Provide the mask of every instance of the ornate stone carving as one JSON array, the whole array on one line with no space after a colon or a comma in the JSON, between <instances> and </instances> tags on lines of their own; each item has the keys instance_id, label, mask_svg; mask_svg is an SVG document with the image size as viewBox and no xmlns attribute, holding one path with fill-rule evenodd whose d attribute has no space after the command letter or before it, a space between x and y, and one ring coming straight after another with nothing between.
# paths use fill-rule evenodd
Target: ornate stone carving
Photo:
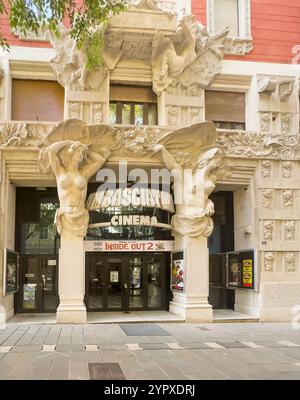
<instances>
[{"instance_id":1,"label":"ornate stone carving","mask_svg":"<svg viewBox=\"0 0 300 400\"><path fill-rule=\"evenodd\" d=\"M293 190L283 190L283 204L285 208L290 207L294 206L293 205L294 198L294 194Z\"/></svg>"},{"instance_id":2,"label":"ornate stone carving","mask_svg":"<svg viewBox=\"0 0 300 400\"><path fill-rule=\"evenodd\" d=\"M19 123L5 123L1 126L0 127L0 148L2 147L13 146L19 146L24 144L24 140L28 137L28 132L26 127L26 123L22 122L17 122Z\"/></svg>"},{"instance_id":3,"label":"ornate stone carving","mask_svg":"<svg viewBox=\"0 0 300 400\"><path fill-rule=\"evenodd\" d=\"M291 131L292 114L290 113L281 113L281 133L287 135L289 135Z\"/></svg>"},{"instance_id":4,"label":"ornate stone carving","mask_svg":"<svg viewBox=\"0 0 300 400\"><path fill-rule=\"evenodd\" d=\"M238 56L244 55L252 51L253 50L253 46L252 39L234 38L226 38L225 43L225 54L236 55L240 55Z\"/></svg>"},{"instance_id":5,"label":"ornate stone carving","mask_svg":"<svg viewBox=\"0 0 300 400\"><path fill-rule=\"evenodd\" d=\"M93 103L92 106L92 122L96 124L102 124L104 121L104 115L103 104L101 103Z\"/></svg>"},{"instance_id":6,"label":"ornate stone carving","mask_svg":"<svg viewBox=\"0 0 300 400\"><path fill-rule=\"evenodd\" d=\"M167 124L170 125L178 125L179 111L179 107L173 106L167 106Z\"/></svg>"},{"instance_id":7,"label":"ornate stone carving","mask_svg":"<svg viewBox=\"0 0 300 400\"><path fill-rule=\"evenodd\" d=\"M201 108L199 107L191 107L190 110L190 123L193 124L201 122Z\"/></svg>"},{"instance_id":8,"label":"ornate stone carving","mask_svg":"<svg viewBox=\"0 0 300 400\"><path fill-rule=\"evenodd\" d=\"M285 178L291 178L292 166L292 162L290 161L283 161L282 164L282 177Z\"/></svg>"},{"instance_id":9,"label":"ornate stone carving","mask_svg":"<svg viewBox=\"0 0 300 400\"><path fill-rule=\"evenodd\" d=\"M265 252L264 255L264 270L267 272L271 272L273 271L274 253L272 252Z\"/></svg>"},{"instance_id":10,"label":"ornate stone carving","mask_svg":"<svg viewBox=\"0 0 300 400\"><path fill-rule=\"evenodd\" d=\"M272 165L270 160L263 160L261 163L261 173L262 177L266 178L270 178L271 176L271 167Z\"/></svg>"},{"instance_id":11,"label":"ornate stone carving","mask_svg":"<svg viewBox=\"0 0 300 400\"><path fill-rule=\"evenodd\" d=\"M271 137L267 135L245 132L229 132L227 133L219 133L218 138L218 144L220 145L227 155L244 157L261 158L266 156L273 159L290 159L294 158L298 159L300 156L300 135L286 136L281 136Z\"/></svg>"},{"instance_id":12,"label":"ornate stone carving","mask_svg":"<svg viewBox=\"0 0 300 400\"><path fill-rule=\"evenodd\" d=\"M273 191L272 189L262 189L262 207L270 209L272 207Z\"/></svg>"},{"instance_id":13,"label":"ornate stone carving","mask_svg":"<svg viewBox=\"0 0 300 400\"><path fill-rule=\"evenodd\" d=\"M285 267L287 272L294 272L296 268L296 254L292 252L289 252L285 253Z\"/></svg>"},{"instance_id":14,"label":"ornate stone carving","mask_svg":"<svg viewBox=\"0 0 300 400\"><path fill-rule=\"evenodd\" d=\"M295 221L286 221L284 222L285 240L295 240Z\"/></svg>"},{"instance_id":15,"label":"ornate stone carving","mask_svg":"<svg viewBox=\"0 0 300 400\"><path fill-rule=\"evenodd\" d=\"M268 112L260 112L259 115L260 130L264 133L269 133L271 128L271 120L272 114Z\"/></svg>"},{"instance_id":16,"label":"ornate stone carving","mask_svg":"<svg viewBox=\"0 0 300 400\"><path fill-rule=\"evenodd\" d=\"M278 82L276 78L270 77L260 77L258 80L258 84L257 89L258 87L258 92L261 93L267 92L270 95L276 91L277 86Z\"/></svg>"},{"instance_id":17,"label":"ornate stone carving","mask_svg":"<svg viewBox=\"0 0 300 400\"><path fill-rule=\"evenodd\" d=\"M294 80L283 80L278 83L279 95L281 101L283 101L287 100L290 95L292 94L294 87Z\"/></svg>"},{"instance_id":18,"label":"ornate stone carving","mask_svg":"<svg viewBox=\"0 0 300 400\"><path fill-rule=\"evenodd\" d=\"M124 129L120 133L122 136L122 144L121 146L126 154L134 154L142 156L148 153L150 147L151 149L158 140L160 136L160 130L155 128L151 129L143 127L136 127L134 128L127 128L124 133Z\"/></svg>"},{"instance_id":19,"label":"ornate stone carving","mask_svg":"<svg viewBox=\"0 0 300 400\"><path fill-rule=\"evenodd\" d=\"M273 236L274 222L270 220L268 220L263 222L263 230L264 240L267 240L271 241L273 240Z\"/></svg>"},{"instance_id":20,"label":"ornate stone carving","mask_svg":"<svg viewBox=\"0 0 300 400\"><path fill-rule=\"evenodd\" d=\"M69 118L72 119L80 119L81 115L81 103L79 102L69 102Z\"/></svg>"},{"instance_id":21,"label":"ornate stone carving","mask_svg":"<svg viewBox=\"0 0 300 400\"><path fill-rule=\"evenodd\" d=\"M60 123L45 137L39 154L38 165L41 171L46 172L51 168L56 178L58 195L60 202L60 208L56 211L55 222L58 232L66 238L79 237L83 237L86 235L89 219L89 214L85 207L88 181L101 167L114 149L119 145L120 139L118 134L113 130L106 126L88 127L84 122L76 120L68 120Z\"/></svg>"},{"instance_id":22,"label":"ornate stone carving","mask_svg":"<svg viewBox=\"0 0 300 400\"><path fill-rule=\"evenodd\" d=\"M221 72L221 64L224 54L224 43L228 33L228 29L225 29L214 36L210 36L206 29L199 23L194 23L193 17L189 16L181 19L178 24L178 28L174 38L166 38L163 33L158 31L153 39L152 62L152 70L153 90L158 94L165 90L174 80L178 81L187 85L197 83L203 88L207 87L214 77Z\"/></svg>"},{"instance_id":23,"label":"ornate stone carving","mask_svg":"<svg viewBox=\"0 0 300 400\"><path fill-rule=\"evenodd\" d=\"M190 237L209 236L213 229L213 222L211 217L214 212L214 206L209 196L214 189L217 179L226 172L223 164L224 154L221 149L215 147L216 132L213 123L200 123L172 132L159 140L157 144L153 146L153 150L154 154L160 154L167 168L173 173L176 178L174 185L174 193L176 205L176 212L171 221L173 235L186 235ZM184 174L184 168L190 168L189 175ZM187 161L185 156L185 152L191 156Z\"/></svg>"},{"instance_id":24,"label":"ornate stone carving","mask_svg":"<svg viewBox=\"0 0 300 400\"><path fill-rule=\"evenodd\" d=\"M59 83L64 87L70 90L98 90L101 84L107 76L107 68L97 68L89 71L86 67L87 56L84 48L78 49L75 42L71 37L68 29L67 29L62 25L60 25L60 35L58 38L50 33L50 41L53 47L56 52L56 56L50 61Z\"/></svg>"}]
</instances>

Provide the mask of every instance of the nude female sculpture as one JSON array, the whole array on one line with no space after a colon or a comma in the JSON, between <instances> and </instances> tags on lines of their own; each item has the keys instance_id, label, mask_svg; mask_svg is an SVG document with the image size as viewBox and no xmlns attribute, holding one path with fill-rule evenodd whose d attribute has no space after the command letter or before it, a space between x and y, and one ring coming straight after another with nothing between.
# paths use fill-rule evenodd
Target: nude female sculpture
<instances>
[{"instance_id":1,"label":"nude female sculpture","mask_svg":"<svg viewBox=\"0 0 300 400\"><path fill-rule=\"evenodd\" d=\"M83 237L86 235L89 219L89 214L85 207L85 203L87 191L87 185L90 178L102 167L110 153L108 149L103 150L103 155L91 151L88 146L80 142L75 141L66 140L54 143L48 147L48 153L51 166L56 177L58 194L60 202L60 208L56 211L55 221L57 228L59 234L70 233L74 236ZM89 162L87 159L88 154Z\"/></svg>"},{"instance_id":2,"label":"nude female sculpture","mask_svg":"<svg viewBox=\"0 0 300 400\"><path fill-rule=\"evenodd\" d=\"M177 162L172 154L161 144L156 144L153 149L154 152L160 152L164 163L169 170L172 171L174 178L174 192L176 207L176 213L172 218L172 227L173 231L183 235L186 234L191 237L203 236L207 237L212 233L213 227L213 222L211 217L214 213L214 203L208 198L216 186L217 176L217 172L222 163L224 156L223 152L218 148L213 148L203 152L199 158L195 169L189 171L192 173L184 173L184 168Z\"/></svg>"}]
</instances>

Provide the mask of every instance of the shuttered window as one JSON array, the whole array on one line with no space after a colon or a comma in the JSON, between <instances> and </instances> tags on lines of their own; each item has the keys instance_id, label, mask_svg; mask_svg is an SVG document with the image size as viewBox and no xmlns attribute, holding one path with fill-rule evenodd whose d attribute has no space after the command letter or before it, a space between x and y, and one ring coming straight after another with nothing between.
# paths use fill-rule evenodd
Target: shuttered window
<instances>
[{"instance_id":1,"label":"shuttered window","mask_svg":"<svg viewBox=\"0 0 300 400\"><path fill-rule=\"evenodd\" d=\"M13 79L12 84L12 107L11 120L38 121L59 121L63 120L64 102L64 90L61 85L54 81L32 80Z\"/></svg>"},{"instance_id":2,"label":"shuttered window","mask_svg":"<svg viewBox=\"0 0 300 400\"><path fill-rule=\"evenodd\" d=\"M157 125L157 98L151 87L142 87L119 85L110 85L110 105L109 122L112 124L122 124L145 125Z\"/></svg>"},{"instance_id":3,"label":"shuttered window","mask_svg":"<svg viewBox=\"0 0 300 400\"><path fill-rule=\"evenodd\" d=\"M215 33L226 26L230 27L229 37L239 37L239 11L238 0L214 0L214 14L215 22L214 20L215 29Z\"/></svg>"},{"instance_id":4,"label":"shuttered window","mask_svg":"<svg viewBox=\"0 0 300 400\"><path fill-rule=\"evenodd\" d=\"M243 93L222 92L216 91L205 91L205 105L206 121L213 121L217 127L227 129L245 129L245 94Z\"/></svg>"}]
</instances>

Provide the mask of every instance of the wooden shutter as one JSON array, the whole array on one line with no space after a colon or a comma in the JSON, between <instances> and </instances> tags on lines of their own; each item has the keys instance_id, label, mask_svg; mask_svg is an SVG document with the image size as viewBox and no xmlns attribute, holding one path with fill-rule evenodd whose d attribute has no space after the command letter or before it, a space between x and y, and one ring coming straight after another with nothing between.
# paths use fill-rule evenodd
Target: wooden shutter
<instances>
[{"instance_id":1,"label":"wooden shutter","mask_svg":"<svg viewBox=\"0 0 300 400\"><path fill-rule=\"evenodd\" d=\"M157 98L151 87L140 87L136 86L118 85L110 85L110 101L130 102L141 103L157 103Z\"/></svg>"},{"instance_id":2,"label":"wooden shutter","mask_svg":"<svg viewBox=\"0 0 300 400\"><path fill-rule=\"evenodd\" d=\"M232 122L245 123L245 94L243 93L222 92L214 91L205 91L205 107L206 119L207 121Z\"/></svg>"},{"instance_id":3,"label":"wooden shutter","mask_svg":"<svg viewBox=\"0 0 300 400\"><path fill-rule=\"evenodd\" d=\"M12 84L12 113L11 120L38 121L59 121L63 120L64 102L64 90L62 86L55 81L29 80L13 79Z\"/></svg>"}]
</instances>

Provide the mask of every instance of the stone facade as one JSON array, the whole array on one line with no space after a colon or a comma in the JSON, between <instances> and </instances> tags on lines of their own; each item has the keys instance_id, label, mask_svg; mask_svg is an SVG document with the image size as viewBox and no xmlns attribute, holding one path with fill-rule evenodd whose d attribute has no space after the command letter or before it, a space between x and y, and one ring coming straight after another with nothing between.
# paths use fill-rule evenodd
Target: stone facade
<instances>
[{"instance_id":1,"label":"stone facade","mask_svg":"<svg viewBox=\"0 0 300 400\"><path fill-rule=\"evenodd\" d=\"M207 239L213 228L211 218L213 207L208 197L213 189L233 191L235 250L256 249L256 288L253 292L236 289L235 310L258 316L263 321L289 321L292 317L292 308L300 302L300 236L299 200L300 194L299 73L290 66L270 67L270 74L266 75L265 64L257 63L252 67L236 61L223 62L224 52L230 52L226 28L217 35L209 33L189 16L184 17L177 25L176 14L151 6L150 2L142 2L138 6L112 18L105 39L104 68L96 71L85 71L85 54L75 49L66 30L58 42L51 38L54 50L48 50L41 56L24 51L19 60L30 62L32 56L43 65L35 71L35 77L41 79L43 71L52 65L55 78L65 87L64 120L60 125L40 122L9 121L11 76L20 78L20 72L13 70L8 55L0 55L0 160L1 166L0 189L0 247L14 249L15 186L60 186L56 169L49 161L50 149L67 139L61 129L69 129L75 118L83 133L76 137L69 134L68 140L87 147L100 136L107 151L96 151L99 161L98 169L106 162L113 164L120 160L126 160L133 165L148 165L196 169L200 159L205 168L214 163L215 174L201 177L203 190L199 198L194 198L194 208L187 205L177 210L173 223L176 250L184 249L186 253L187 282L185 293L174 293L174 298L170 305L170 311L182 316L189 322L212 321L212 308L208 301L209 277ZM86 314L83 302L84 288L83 231L69 232L68 218L62 210L57 223L63 233L60 262L60 305L57 316L59 322L85 322ZM158 127L124 127L108 125L110 82L138 83L151 86L158 99ZM209 123L205 123L205 88L215 89L220 88L225 91L237 90L246 92L246 131L217 130ZM13 296L0 296L0 303L4 311L0 315L0 322L13 315ZM81 227L88 223L83 203L78 222ZM37 170L42 158L47 163L49 168ZM72 267L79 273L70 281ZM76 59L69 71L69 57ZM0 284L2 281L2 257L0 263ZM186 151L180 151L184 143ZM228 172L224 164L230 164Z\"/></svg>"}]
</instances>

